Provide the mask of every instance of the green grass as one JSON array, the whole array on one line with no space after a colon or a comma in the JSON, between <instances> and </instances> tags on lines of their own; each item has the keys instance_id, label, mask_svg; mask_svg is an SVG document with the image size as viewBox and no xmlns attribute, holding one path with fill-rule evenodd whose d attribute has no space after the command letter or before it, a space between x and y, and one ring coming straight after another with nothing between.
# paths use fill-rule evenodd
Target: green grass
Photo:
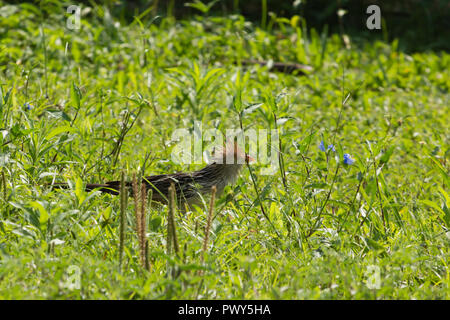
<instances>
[{"instance_id":1,"label":"green grass","mask_svg":"<svg viewBox=\"0 0 450 320\"><path fill-rule=\"evenodd\" d=\"M82 12L81 30L67 30L65 8L39 8L29 5L1 7L0 16L0 298L5 299L143 299L450 299L450 218L448 188L450 54L441 51L407 55L398 48L397 42L351 43L347 48L338 35L326 35L301 27L301 21L267 21L273 28L268 32L241 17L198 17L183 21L160 17L153 21L148 15L129 25L120 25L101 7ZM174 216L180 254L166 252L168 208L148 210L147 231L150 271L141 268L132 199L127 202L123 265L119 268L120 197L84 192L82 183L118 180L123 170L130 179L133 173L156 174L198 169L202 165L181 165L171 162L171 134L178 128L192 128L195 121L202 121L203 128L240 128L240 114L243 127L257 129L279 128L283 164L274 175L260 175L261 164L251 165L254 183L246 167L235 185L217 200L208 247L201 261L209 205L185 215L178 213ZM242 59L254 59L297 62L311 65L315 71L305 76L269 72L265 66L239 66ZM54 180L73 184L70 190L52 190L45 185ZM336 145L337 153L319 151L320 141ZM342 164L342 153L349 153L357 161L352 165ZM380 274L377 289L369 284L378 277L371 272L375 266ZM69 285L75 274L80 274L80 288Z\"/></svg>"}]
</instances>

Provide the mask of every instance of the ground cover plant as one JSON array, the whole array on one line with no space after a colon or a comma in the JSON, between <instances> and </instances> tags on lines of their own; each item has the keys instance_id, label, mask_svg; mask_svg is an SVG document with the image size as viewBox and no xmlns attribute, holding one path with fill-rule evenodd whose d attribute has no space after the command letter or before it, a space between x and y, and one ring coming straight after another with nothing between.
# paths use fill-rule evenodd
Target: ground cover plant
<instances>
[{"instance_id":1,"label":"ground cover plant","mask_svg":"<svg viewBox=\"0 0 450 320\"><path fill-rule=\"evenodd\" d=\"M69 28L70 14L58 3L7 5L0 2L0 298L5 299L368 299L450 299L450 220L448 187L450 54L442 52L403 53L397 40L355 42L350 38L311 29L302 18L270 18L264 28L238 15L215 17L203 13L185 20L143 12L129 24L123 24L103 6L82 7L79 28ZM203 206L185 214L167 206L155 208L145 204L145 197L129 198L85 191L82 185L143 175L195 170L202 164L183 165L172 161L174 130L181 128L192 130L197 120L206 128L278 129L279 140L270 143L277 152L275 171L270 174L260 174L265 165L257 162L245 167L235 185L228 187L212 206L207 198ZM243 64L244 60L294 62L312 67L306 74L273 72L267 66ZM52 181L70 183L70 189L51 189Z\"/></svg>"}]
</instances>

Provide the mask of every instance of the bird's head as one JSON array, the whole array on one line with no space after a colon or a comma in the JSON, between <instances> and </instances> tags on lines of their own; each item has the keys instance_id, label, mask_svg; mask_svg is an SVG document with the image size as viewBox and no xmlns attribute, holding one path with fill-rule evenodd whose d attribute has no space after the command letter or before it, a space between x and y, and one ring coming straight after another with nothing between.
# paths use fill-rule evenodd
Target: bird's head
<instances>
[{"instance_id":1,"label":"bird's head","mask_svg":"<svg viewBox=\"0 0 450 320\"><path fill-rule=\"evenodd\" d=\"M237 143L236 142L232 143L228 143L223 147L217 148L214 153L214 156L212 157L212 161L218 164L233 165L242 165L248 162L249 163L255 161L255 159L249 155L245 153L245 151L238 147Z\"/></svg>"}]
</instances>

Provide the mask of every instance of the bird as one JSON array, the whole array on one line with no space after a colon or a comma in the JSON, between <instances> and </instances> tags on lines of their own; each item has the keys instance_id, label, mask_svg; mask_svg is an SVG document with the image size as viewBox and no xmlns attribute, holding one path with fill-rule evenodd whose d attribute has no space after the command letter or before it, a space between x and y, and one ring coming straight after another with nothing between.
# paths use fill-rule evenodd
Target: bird
<instances>
[{"instance_id":1,"label":"bird","mask_svg":"<svg viewBox=\"0 0 450 320\"><path fill-rule=\"evenodd\" d=\"M146 190L152 190L152 201L161 204L167 204L169 197L169 187L173 184L175 188L175 193L178 204L181 208L185 203L189 206L201 203L203 197L210 194L213 186L215 186L216 192L216 196L220 196L227 185L234 184L242 168L245 163L253 162L255 159L243 151L236 145L227 144L216 151L209 164L199 170L185 173L184 172L146 176L142 178L142 183L146 185ZM88 183L85 187L86 192L96 190L114 195L119 195L121 180L98 183ZM56 183L51 186L54 188L68 188L68 183ZM132 181L125 182L125 187L132 192Z\"/></svg>"}]
</instances>

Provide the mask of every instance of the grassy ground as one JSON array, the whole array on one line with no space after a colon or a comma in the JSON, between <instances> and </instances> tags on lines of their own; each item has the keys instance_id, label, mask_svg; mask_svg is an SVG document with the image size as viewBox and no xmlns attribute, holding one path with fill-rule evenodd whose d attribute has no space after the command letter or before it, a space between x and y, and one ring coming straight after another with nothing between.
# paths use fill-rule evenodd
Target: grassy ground
<instances>
[{"instance_id":1,"label":"grassy ground","mask_svg":"<svg viewBox=\"0 0 450 320\"><path fill-rule=\"evenodd\" d=\"M214 299L450 299L450 220L448 188L450 54L433 52L405 55L395 43L369 42L358 44L301 27L301 21L279 21L267 32L238 16L225 18L199 17L184 22L162 17L153 22L147 16L129 25L121 25L102 9L83 10L80 30L69 30L64 8L44 8L43 14L33 5L3 7L0 11L0 298L151 299L159 298ZM149 271L140 266L133 200L127 202L123 263L119 267L120 197L83 192L83 183L119 179L123 170L129 178L135 172L154 174L198 169L202 165L180 165L170 161L174 144L170 137L176 128L192 128L194 121L202 121L203 128L239 128L239 114L245 128L266 129L279 127L281 144L281 167L272 175L260 175L261 164L252 164L253 184L248 167L217 202L206 251L202 250L209 205L184 215L177 213L174 219L179 246L178 254L167 250L167 208L147 210L147 228ZM294 61L312 66L314 71L305 76L271 72L260 66L239 66L243 59ZM72 183L71 190L52 190L44 185L53 180ZM349 153L356 162L350 165L343 163L343 153ZM335 145L336 150L320 151L320 142Z\"/></svg>"}]
</instances>

